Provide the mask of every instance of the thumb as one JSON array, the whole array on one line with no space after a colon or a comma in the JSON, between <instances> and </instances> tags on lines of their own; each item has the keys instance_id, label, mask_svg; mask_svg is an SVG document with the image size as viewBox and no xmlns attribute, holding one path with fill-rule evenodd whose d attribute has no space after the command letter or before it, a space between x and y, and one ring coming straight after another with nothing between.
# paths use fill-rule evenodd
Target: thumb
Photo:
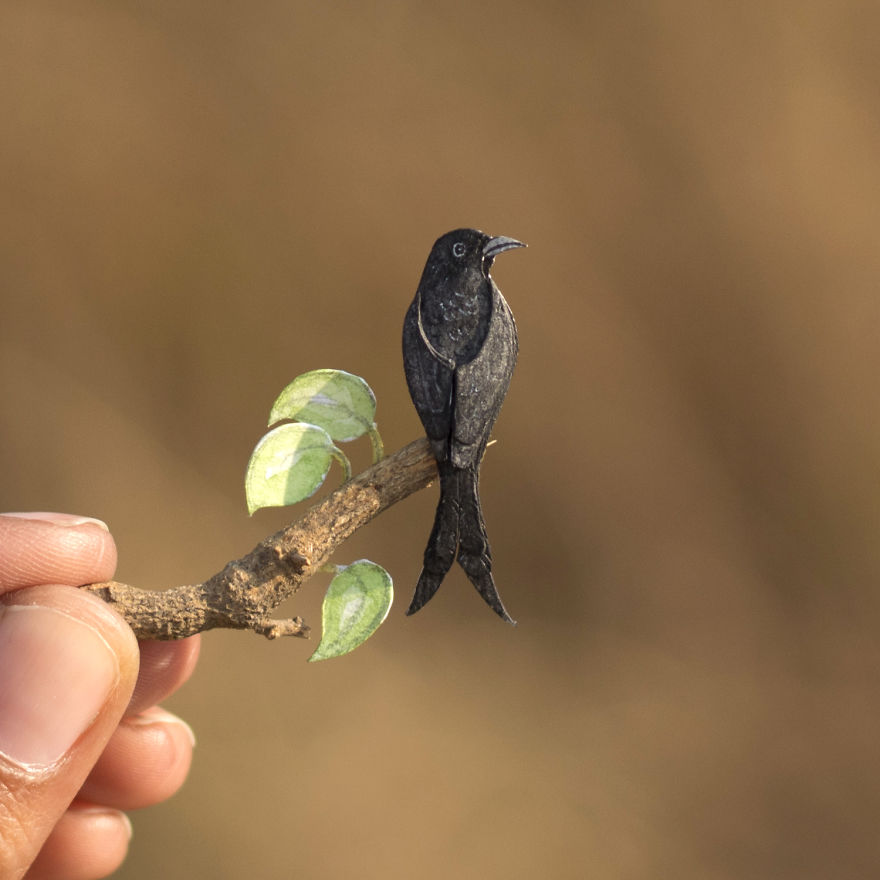
<instances>
[{"instance_id":1,"label":"thumb","mask_svg":"<svg viewBox=\"0 0 880 880\"><path fill-rule=\"evenodd\" d=\"M38 586L3 595L0 606L0 877L19 878L35 859L49 833L68 808L116 728L126 708L137 677L139 652L132 632L118 615L96 597L67 586Z\"/></svg>"}]
</instances>

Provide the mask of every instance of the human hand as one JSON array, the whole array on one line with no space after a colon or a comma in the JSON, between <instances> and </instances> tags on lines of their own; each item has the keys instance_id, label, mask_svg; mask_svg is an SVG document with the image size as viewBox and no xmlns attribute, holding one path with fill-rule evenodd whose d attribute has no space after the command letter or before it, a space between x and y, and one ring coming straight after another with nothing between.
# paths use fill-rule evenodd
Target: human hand
<instances>
[{"instance_id":1,"label":"human hand","mask_svg":"<svg viewBox=\"0 0 880 880\"><path fill-rule=\"evenodd\" d=\"M116 563L115 543L103 523L63 513L0 514L0 877L81 880L103 877L118 868L126 854L132 826L122 811L152 805L172 795L185 780L192 756L193 734L181 720L154 705L175 691L189 677L198 658L199 636L176 642L138 642L124 620L102 601L75 586L112 578Z\"/></svg>"}]
</instances>

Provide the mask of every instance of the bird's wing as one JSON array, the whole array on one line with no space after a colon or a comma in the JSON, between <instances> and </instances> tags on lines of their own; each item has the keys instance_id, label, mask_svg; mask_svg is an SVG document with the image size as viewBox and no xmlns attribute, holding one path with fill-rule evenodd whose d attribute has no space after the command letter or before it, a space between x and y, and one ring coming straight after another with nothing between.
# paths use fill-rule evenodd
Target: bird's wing
<instances>
[{"instance_id":1,"label":"bird's wing","mask_svg":"<svg viewBox=\"0 0 880 880\"><path fill-rule=\"evenodd\" d=\"M455 372L454 399L454 419L451 458L454 465L461 467L478 464L507 391L517 356L518 344L514 318L504 298L493 284L493 310L488 334L479 353L472 361L458 367Z\"/></svg>"},{"instance_id":2,"label":"bird's wing","mask_svg":"<svg viewBox=\"0 0 880 880\"><path fill-rule=\"evenodd\" d=\"M434 356L427 346L418 326L418 308L416 299L411 305L404 320L403 339L403 355L405 375L414 404L438 458L445 458L452 425L452 399L453 371Z\"/></svg>"}]
</instances>

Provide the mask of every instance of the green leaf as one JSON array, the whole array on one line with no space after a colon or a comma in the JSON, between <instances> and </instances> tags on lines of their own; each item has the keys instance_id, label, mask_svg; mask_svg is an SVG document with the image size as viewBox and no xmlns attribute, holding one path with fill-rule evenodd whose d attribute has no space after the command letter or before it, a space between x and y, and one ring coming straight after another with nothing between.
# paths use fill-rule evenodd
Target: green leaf
<instances>
[{"instance_id":1,"label":"green leaf","mask_svg":"<svg viewBox=\"0 0 880 880\"><path fill-rule=\"evenodd\" d=\"M261 508L290 505L310 496L321 486L329 470L335 448L329 435L321 428L311 424L295 423L280 426L267 433L256 446L249 462L246 474L245 485L248 509L250 514Z\"/></svg>"},{"instance_id":2,"label":"green leaf","mask_svg":"<svg viewBox=\"0 0 880 880\"><path fill-rule=\"evenodd\" d=\"M355 439L374 428L376 401L371 388L362 378L340 370L321 369L305 373L293 380L281 393L273 406L269 421L270 425L285 419L304 421L321 427L337 442L345 442Z\"/></svg>"},{"instance_id":3,"label":"green leaf","mask_svg":"<svg viewBox=\"0 0 880 880\"><path fill-rule=\"evenodd\" d=\"M331 583L324 598L322 613L322 640L308 662L313 662L343 655L357 647L371 636L388 615L393 599L392 579L386 570L379 565L364 559L342 567Z\"/></svg>"}]
</instances>

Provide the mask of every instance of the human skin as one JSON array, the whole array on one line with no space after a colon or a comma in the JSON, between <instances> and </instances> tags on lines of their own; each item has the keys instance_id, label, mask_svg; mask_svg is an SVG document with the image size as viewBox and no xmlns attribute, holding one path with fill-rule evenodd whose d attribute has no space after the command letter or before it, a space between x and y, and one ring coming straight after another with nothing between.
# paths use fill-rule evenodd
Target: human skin
<instances>
[{"instance_id":1,"label":"human skin","mask_svg":"<svg viewBox=\"0 0 880 880\"><path fill-rule=\"evenodd\" d=\"M185 682L192 672L199 653L199 636L175 642L138 642L125 621L101 600L75 587L113 577L117 550L107 527L99 521L75 515L41 512L0 515L0 876L76 880L104 877L118 868L127 852L132 826L123 811L157 804L179 789L189 769L194 741L189 726L157 705Z\"/></svg>"}]
</instances>

